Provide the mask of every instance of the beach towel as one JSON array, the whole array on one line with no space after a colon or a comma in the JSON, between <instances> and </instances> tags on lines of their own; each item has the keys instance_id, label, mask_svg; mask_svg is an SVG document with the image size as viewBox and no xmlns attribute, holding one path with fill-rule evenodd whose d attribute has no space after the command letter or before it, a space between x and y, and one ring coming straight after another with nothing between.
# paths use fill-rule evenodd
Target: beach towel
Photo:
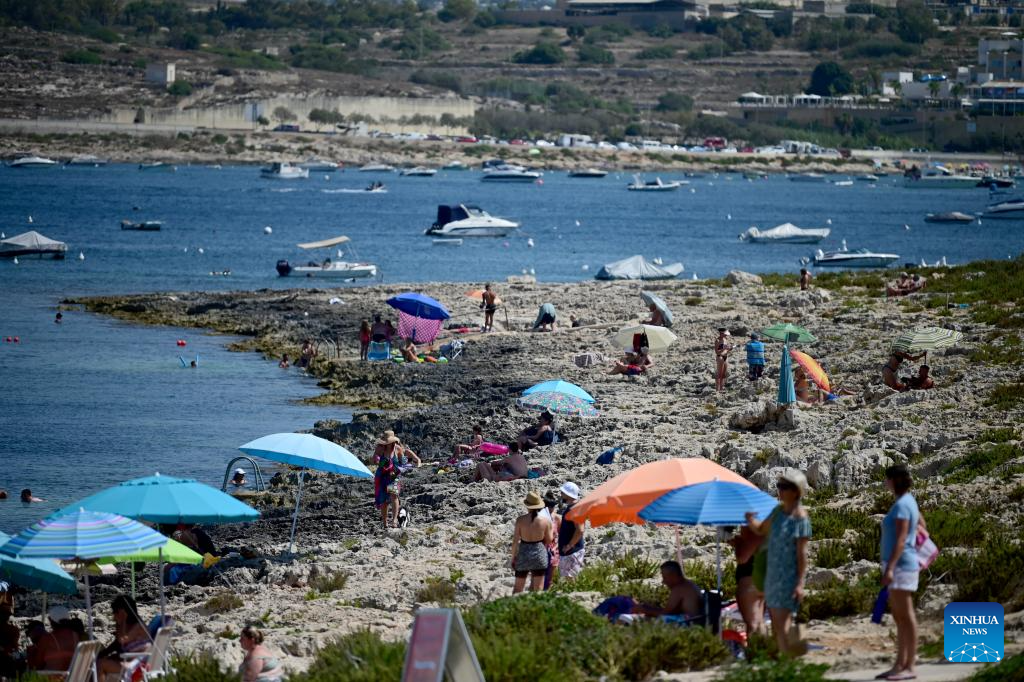
<instances>
[{"instance_id":1,"label":"beach towel","mask_svg":"<svg viewBox=\"0 0 1024 682\"><path fill-rule=\"evenodd\" d=\"M606 599L593 609L594 614L606 617L609 621L614 622L622 615L630 614L636 602L630 597L626 596L614 596Z\"/></svg>"},{"instance_id":2,"label":"beach towel","mask_svg":"<svg viewBox=\"0 0 1024 682\"><path fill-rule=\"evenodd\" d=\"M574 364L579 367L584 368L604 364L605 362L605 358L601 353L589 352L574 356Z\"/></svg>"},{"instance_id":3,"label":"beach towel","mask_svg":"<svg viewBox=\"0 0 1024 682\"><path fill-rule=\"evenodd\" d=\"M596 462L598 464L607 465L613 463L617 455L623 451L624 447L622 446L617 446L602 453L597 457Z\"/></svg>"}]
</instances>

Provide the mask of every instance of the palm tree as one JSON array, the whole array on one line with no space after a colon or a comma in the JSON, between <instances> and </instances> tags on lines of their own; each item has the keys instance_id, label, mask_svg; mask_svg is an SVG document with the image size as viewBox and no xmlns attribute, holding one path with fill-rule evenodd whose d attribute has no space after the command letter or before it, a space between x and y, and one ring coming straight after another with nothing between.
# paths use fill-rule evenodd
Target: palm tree
<instances>
[{"instance_id":1,"label":"palm tree","mask_svg":"<svg viewBox=\"0 0 1024 682\"><path fill-rule=\"evenodd\" d=\"M928 89L932 100L937 100L941 87L940 82L932 80L928 84Z\"/></svg>"}]
</instances>

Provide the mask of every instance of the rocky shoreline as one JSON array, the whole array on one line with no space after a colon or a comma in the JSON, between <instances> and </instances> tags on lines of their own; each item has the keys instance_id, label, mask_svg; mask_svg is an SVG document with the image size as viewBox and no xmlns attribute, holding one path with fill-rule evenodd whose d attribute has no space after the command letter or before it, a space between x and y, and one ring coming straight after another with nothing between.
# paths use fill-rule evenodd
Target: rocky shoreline
<instances>
[{"instance_id":1,"label":"rocky shoreline","mask_svg":"<svg viewBox=\"0 0 1024 682\"><path fill-rule=\"evenodd\" d=\"M481 423L488 440L507 442L536 417L515 407L517 394L537 381L558 377L579 384L597 398L601 418L560 418L561 444L529 453L540 478L506 483L466 483L468 471L441 472L428 463L403 478L403 499L412 519L407 529L382 532L372 504L372 483L314 474L305 490L294 564L276 559L286 548L296 478L251 499L264 513L256 524L213 528L218 545L242 554L223 563L208 586L170 588L169 610L178 616L184 633L181 650L210 652L224 664L237 665L242 655L233 636L246 622L260 622L289 670L305 670L319 645L356 629L368 628L388 639L404 638L416 609L432 600L431 584L451 584L446 600L464 606L511 593L512 576L507 567L512 524L527 490L545 491L573 479L587 492L619 472L668 456L710 457L771 490L780 467L797 466L807 471L819 506L836 510L872 510L880 493L879 470L890 462L909 462L933 504L957 507L967 494L1001 502L984 510L993 522L1009 527L1021 521L1021 502L1004 502L1015 479L986 478L955 485L939 484L939 477L987 429L1020 427L1022 410L993 411L983 403L998 383L1022 379L1020 367L980 363L969 354L992 337L993 328L974 319L969 309L925 308L908 299L898 303L858 289L802 291L763 285L755 276L734 276L732 281L649 283L675 312L676 345L655 357L655 369L638 379L607 374L616 351L608 342L609 333L644 314L639 283L500 284L496 333L466 333L467 352L449 365L358 362L357 326L375 312L390 313L383 300L410 287L443 301L470 330L481 322L476 304L463 296L468 284L382 285L362 288L216 293L169 293L77 299L63 303L138 323L177 325L253 337L237 349L293 354L305 338L317 339L322 352L310 369L326 393L321 400L360 407L349 424L321 420L311 430L369 460L376 436L391 428L427 462L446 462L455 443L467 441L472 423ZM768 371L760 389L747 383L740 350L734 353L728 391L714 392L712 344L716 327L728 327L739 344L749 331L787 320L809 328L821 339L807 349L851 395L830 406L803 407L779 417L773 409L781 344L770 344ZM907 326L953 326L964 333L964 344L929 358L937 389L897 394L880 384L890 340ZM840 669L863 669L887 660L891 647L888 630L857 616L831 621L811 621L805 635L827 648L810 656ZM659 561L673 556L674 533L667 529L616 525L588 531L588 562L634 553ZM922 640L941 639L941 612L955 588L936 579L921 600ZM808 582L812 589L856 581L876 567L864 560L821 569L812 558ZM682 529L682 557L714 566L714 529ZM542 301L555 303L562 321L575 314L584 326L548 334L526 331ZM572 357L583 352L601 353L610 360L605 365L577 368ZM618 445L625 450L611 466L595 464L596 455ZM223 610L214 598L228 590L242 599ZM118 587L100 585L99 602L111 598ZM600 594L575 594L584 604L595 604ZM152 599L154 579L141 588Z\"/></svg>"}]
</instances>

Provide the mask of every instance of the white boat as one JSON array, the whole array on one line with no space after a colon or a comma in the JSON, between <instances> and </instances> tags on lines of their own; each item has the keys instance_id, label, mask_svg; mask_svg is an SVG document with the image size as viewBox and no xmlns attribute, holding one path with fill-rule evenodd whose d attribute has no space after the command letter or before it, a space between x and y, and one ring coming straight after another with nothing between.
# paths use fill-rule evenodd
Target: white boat
<instances>
[{"instance_id":1,"label":"white boat","mask_svg":"<svg viewBox=\"0 0 1024 682\"><path fill-rule=\"evenodd\" d=\"M442 170L451 171L462 171L469 170L469 167L465 163L456 160L442 166Z\"/></svg>"},{"instance_id":2,"label":"white boat","mask_svg":"<svg viewBox=\"0 0 1024 682\"><path fill-rule=\"evenodd\" d=\"M358 169L359 172L370 172L389 173L395 170L393 166L386 164L366 164Z\"/></svg>"},{"instance_id":3,"label":"white boat","mask_svg":"<svg viewBox=\"0 0 1024 682\"><path fill-rule=\"evenodd\" d=\"M866 174L862 175L856 176L856 180L860 182L865 182L874 183L878 181L879 177L873 174Z\"/></svg>"},{"instance_id":4,"label":"white boat","mask_svg":"<svg viewBox=\"0 0 1024 682\"><path fill-rule=\"evenodd\" d=\"M514 182L533 183L542 177L542 173L535 171L529 170L519 166L509 165L501 165L485 169L484 174L481 179L484 181L501 182Z\"/></svg>"},{"instance_id":5,"label":"white boat","mask_svg":"<svg viewBox=\"0 0 1024 682\"><path fill-rule=\"evenodd\" d=\"M148 162L140 163L138 167L139 171L163 171L174 172L178 169L173 165L157 161L159 162Z\"/></svg>"},{"instance_id":6,"label":"white boat","mask_svg":"<svg viewBox=\"0 0 1024 682\"><path fill-rule=\"evenodd\" d=\"M1024 218L1024 198L1019 197L988 205L982 216L987 219L1020 219Z\"/></svg>"},{"instance_id":7,"label":"white boat","mask_svg":"<svg viewBox=\"0 0 1024 682\"><path fill-rule=\"evenodd\" d=\"M851 186L854 184L852 179L846 179L844 180L839 180L831 182L835 186Z\"/></svg>"},{"instance_id":8,"label":"white boat","mask_svg":"<svg viewBox=\"0 0 1024 682\"><path fill-rule=\"evenodd\" d=\"M328 258L319 263L312 261L306 265L292 266L286 259L279 260L276 265L276 270L280 276L298 275L309 277L324 277L350 279L376 277L377 273L377 266L371 263L340 260L334 260ZM297 244L298 248L306 250L329 248L351 241L346 235L315 242ZM339 258L343 255L339 249Z\"/></svg>"},{"instance_id":9,"label":"white boat","mask_svg":"<svg viewBox=\"0 0 1024 682\"><path fill-rule=\"evenodd\" d=\"M70 166L86 166L97 167L106 165L109 163L109 159L99 157L89 154L84 155L77 155L71 158L66 164Z\"/></svg>"},{"instance_id":10,"label":"white boat","mask_svg":"<svg viewBox=\"0 0 1024 682\"><path fill-rule=\"evenodd\" d=\"M841 249L837 251L825 252L819 249L816 253L812 262L815 267L873 268L883 268L898 260L900 255L894 254L873 252L863 248L851 251L847 248L845 240L843 240Z\"/></svg>"},{"instance_id":11,"label":"white boat","mask_svg":"<svg viewBox=\"0 0 1024 682\"><path fill-rule=\"evenodd\" d=\"M761 232L755 225L739 236L740 240L755 243L817 243L828 236L832 230L826 228L800 228L788 222Z\"/></svg>"},{"instance_id":12,"label":"white boat","mask_svg":"<svg viewBox=\"0 0 1024 682\"><path fill-rule=\"evenodd\" d=\"M439 205L437 209L437 218L433 225L423 234L440 237L503 237L519 228L519 223L492 216L477 206L460 204L458 205Z\"/></svg>"},{"instance_id":13,"label":"white boat","mask_svg":"<svg viewBox=\"0 0 1024 682\"><path fill-rule=\"evenodd\" d=\"M938 171L931 171L923 175L913 173L904 177L903 187L917 189L969 189L978 187L978 177L954 174L944 170Z\"/></svg>"},{"instance_id":14,"label":"white boat","mask_svg":"<svg viewBox=\"0 0 1024 682\"><path fill-rule=\"evenodd\" d=\"M48 158L35 155L21 156L8 164L12 168L46 168L59 165L56 161Z\"/></svg>"},{"instance_id":15,"label":"white boat","mask_svg":"<svg viewBox=\"0 0 1024 682\"><path fill-rule=\"evenodd\" d=\"M130 231L160 231L162 228L162 222L154 220L150 221L134 222L127 220L121 220L121 230Z\"/></svg>"},{"instance_id":16,"label":"white boat","mask_svg":"<svg viewBox=\"0 0 1024 682\"><path fill-rule=\"evenodd\" d=\"M805 173L807 174L792 175L788 177L791 182L812 183L825 183L827 180L826 176L818 173Z\"/></svg>"},{"instance_id":17,"label":"white boat","mask_svg":"<svg viewBox=\"0 0 1024 682\"><path fill-rule=\"evenodd\" d=\"M677 277L685 270L682 263L673 263L666 265L659 259L648 261L640 254L614 262L605 264L594 277L599 280L650 280L673 279Z\"/></svg>"},{"instance_id":18,"label":"white boat","mask_svg":"<svg viewBox=\"0 0 1024 682\"><path fill-rule=\"evenodd\" d=\"M31 256L36 256L40 258L64 259L67 251L66 243L50 239L35 231L29 231L11 238L0 240L0 257L13 258Z\"/></svg>"},{"instance_id":19,"label":"white boat","mask_svg":"<svg viewBox=\"0 0 1024 682\"><path fill-rule=\"evenodd\" d=\"M421 177L431 177L438 173L436 169L419 166L409 168L405 168L400 171L400 176Z\"/></svg>"},{"instance_id":20,"label":"white boat","mask_svg":"<svg viewBox=\"0 0 1024 682\"><path fill-rule=\"evenodd\" d=\"M298 167L286 162L274 162L271 166L261 169L260 173L262 178L287 180L292 179L303 179L308 178L309 174L308 169Z\"/></svg>"},{"instance_id":21,"label":"white boat","mask_svg":"<svg viewBox=\"0 0 1024 682\"><path fill-rule=\"evenodd\" d=\"M340 164L329 160L322 159L318 157L311 157L305 161L297 164L299 168L315 172L335 172L340 168Z\"/></svg>"},{"instance_id":22,"label":"white boat","mask_svg":"<svg viewBox=\"0 0 1024 682\"><path fill-rule=\"evenodd\" d=\"M633 182L626 187L630 191L652 191L659 192L674 191L678 189L682 186L690 183L687 181L674 181L666 182L662 181L660 177L656 177L653 181L645 181L637 174L633 176Z\"/></svg>"},{"instance_id":23,"label":"white boat","mask_svg":"<svg viewBox=\"0 0 1024 682\"><path fill-rule=\"evenodd\" d=\"M955 212L939 213L940 214L930 213L925 216L924 221L930 223L969 223L975 220L974 216L960 212Z\"/></svg>"},{"instance_id":24,"label":"white boat","mask_svg":"<svg viewBox=\"0 0 1024 682\"><path fill-rule=\"evenodd\" d=\"M569 173L569 177L578 178L602 178L606 176L608 172L604 170L596 168L587 168L583 169L574 170Z\"/></svg>"}]
</instances>

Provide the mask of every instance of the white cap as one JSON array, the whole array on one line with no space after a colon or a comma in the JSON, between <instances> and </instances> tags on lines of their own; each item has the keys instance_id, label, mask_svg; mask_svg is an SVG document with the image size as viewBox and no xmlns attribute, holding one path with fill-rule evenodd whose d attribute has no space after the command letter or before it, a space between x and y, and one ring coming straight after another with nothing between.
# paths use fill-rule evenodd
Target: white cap
<instances>
[{"instance_id":1,"label":"white cap","mask_svg":"<svg viewBox=\"0 0 1024 682\"><path fill-rule=\"evenodd\" d=\"M62 605L54 605L48 609L47 616L52 622L57 623L70 619L71 615L69 609Z\"/></svg>"},{"instance_id":2,"label":"white cap","mask_svg":"<svg viewBox=\"0 0 1024 682\"><path fill-rule=\"evenodd\" d=\"M242 474L244 477L245 472L244 469L240 468L237 468L234 472L234 474Z\"/></svg>"},{"instance_id":3,"label":"white cap","mask_svg":"<svg viewBox=\"0 0 1024 682\"><path fill-rule=\"evenodd\" d=\"M576 483L570 481L563 484L560 489L560 492L566 496L576 500L580 499L580 490Z\"/></svg>"}]
</instances>

